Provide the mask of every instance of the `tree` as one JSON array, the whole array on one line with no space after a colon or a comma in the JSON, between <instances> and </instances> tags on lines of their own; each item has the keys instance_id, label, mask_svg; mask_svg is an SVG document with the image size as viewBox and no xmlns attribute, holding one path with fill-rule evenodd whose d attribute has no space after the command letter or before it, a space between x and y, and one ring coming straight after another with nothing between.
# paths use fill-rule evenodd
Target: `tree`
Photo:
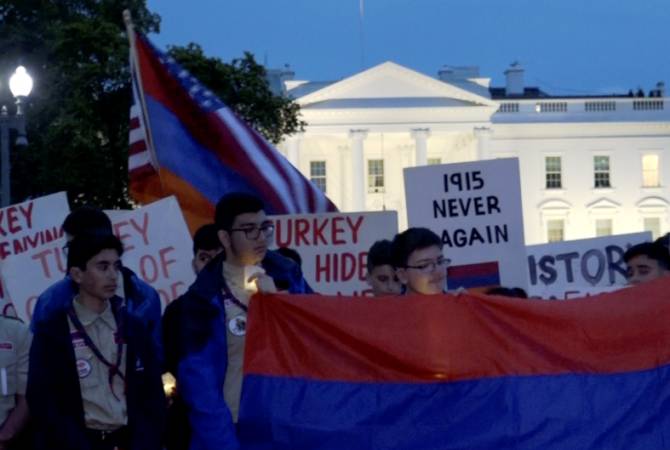
<instances>
[{"instance_id":1,"label":"tree","mask_svg":"<svg viewBox=\"0 0 670 450\"><path fill-rule=\"evenodd\" d=\"M12 150L12 186L13 202L66 189L72 204L90 203L106 208L129 208L127 165L129 112L131 96L128 60L128 43L122 18L122 10L131 10L136 30L143 33L158 32L160 18L148 10L144 0L3 0L0 11L0 79L6 80L17 64L24 64L35 79L35 89L28 102L26 110L29 145L25 150ZM212 89L218 93L231 92L232 97L220 96L246 118L250 118L269 139L277 141L283 134L298 130L297 106L284 99L278 100L262 89L263 81L258 79L264 72L249 55L229 65L206 57L197 46L191 45L183 49L175 48L195 75L202 76L205 83L216 82ZM4 97L0 97L0 104L12 103L3 88ZM259 95L253 98L251 89L258 89Z\"/></svg>"}]
</instances>

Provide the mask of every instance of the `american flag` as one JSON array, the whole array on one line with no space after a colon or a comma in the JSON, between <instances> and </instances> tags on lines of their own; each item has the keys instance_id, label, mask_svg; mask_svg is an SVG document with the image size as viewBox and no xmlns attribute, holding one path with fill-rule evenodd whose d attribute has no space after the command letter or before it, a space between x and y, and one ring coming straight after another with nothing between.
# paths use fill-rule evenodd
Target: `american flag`
<instances>
[{"instance_id":1,"label":"american flag","mask_svg":"<svg viewBox=\"0 0 670 450\"><path fill-rule=\"evenodd\" d=\"M130 49L134 101L130 112L130 130L129 173L132 190L133 182L146 177L158 177L165 195L177 195L183 210L193 203L192 198L184 198L183 187L188 186L197 197L214 205L222 195L236 190L255 193L263 198L269 213L278 214L329 212L338 210L321 190L306 178L275 148L256 131L239 118L233 111L172 58L154 47L145 36L134 33L134 49ZM167 171L178 181L179 187L171 186L164 176Z\"/></svg>"}]
</instances>

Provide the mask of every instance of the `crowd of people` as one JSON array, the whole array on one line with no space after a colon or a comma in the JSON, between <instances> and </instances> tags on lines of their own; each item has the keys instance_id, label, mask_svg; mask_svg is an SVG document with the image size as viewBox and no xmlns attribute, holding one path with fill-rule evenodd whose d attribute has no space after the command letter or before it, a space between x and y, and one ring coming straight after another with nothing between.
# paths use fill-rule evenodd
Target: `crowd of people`
<instances>
[{"instance_id":1,"label":"crowd of people","mask_svg":"<svg viewBox=\"0 0 670 450\"><path fill-rule=\"evenodd\" d=\"M252 195L237 193L224 196L217 204L213 223L200 228L194 235L193 266L197 279L180 298L170 303L162 315L158 292L122 264L123 244L114 234L110 220L100 209L85 207L72 212L62 225L67 239L67 276L47 289L37 301L29 328L16 318L0 317L0 449L135 450L169 449L216 450L240 448L236 432L242 383L247 314L250 297L257 292L312 293L312 289L302 275L300 256L292 249L269 250L275 224L267 216L262 202ZM378 241L368 250L367 280L374 296L431 295L444 293L449 262L439 236L426 228L409 228L389 240ZM670 274L669 242L668 237L631 247L625 254L629 283L638 284ZM496 286L487 292L493 295L527 297L522 288ZM176 389L165 392L162 375L169 372L176 380Z\"/></svg>"}]
</instances>

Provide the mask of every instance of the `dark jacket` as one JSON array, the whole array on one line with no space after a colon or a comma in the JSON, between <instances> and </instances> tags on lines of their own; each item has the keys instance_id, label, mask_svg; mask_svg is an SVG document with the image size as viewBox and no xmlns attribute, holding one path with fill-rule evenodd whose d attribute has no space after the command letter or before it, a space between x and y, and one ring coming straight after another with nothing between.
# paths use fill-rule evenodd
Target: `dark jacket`
<instances>
[{"instance_id":1,"label":"dark jacket","mask_svg":"<svg viewBox=\"0 0 670 450\"><path fill-rule=\"evenodd\" d=\"M141 279L130 269L122 266L122 273L127 311L142 322L152 335L160 361L162 362L161 301L157 291ZM67 275L65 278L53 284L39 296L32 314L30 329L34 334L41 326L47 320L53 315L66 310L70 307L72 297L77 291L77 286Z\"/></svg>"},{"instance_id":2,"label":"dark jacket","mask_svg":"<svg viewBox=\"0 0 670 450\"><path fill-rule=\"evenodd\" d=\"M42 322L34 334L30 355L30 368L26 395L36 432L36 450L66 449L71 450L90 450L85 435L85 421L74 350L72 345L66 310L52 314ZM152 338L142 323L123 309L126 345L126 366L128 425L131 438L130 450L161 450L166 406L161 377L161 372Z\"/></svg>"},{"instance_id":3,"label":"dark jacket","mask_svg":"<svg viewBox=\"0 0 670 450\"><path fill-rule=\"evenodd\" d=\"M220 296L225 284L222 265L224 257L220 255L205 267L186 293L168 306L163 319L164 345L167 354L167 367L177 378L177 389L186 406L190 425L190 450L226 450L239 448L230 412L223 398L223 389L227 364L227 352L225 311ZM277 286L292 293L312 293L311 289L304 280L300 268L292 261L270 250L261 265L274 280Z\"/></svg>"}]
</instances>

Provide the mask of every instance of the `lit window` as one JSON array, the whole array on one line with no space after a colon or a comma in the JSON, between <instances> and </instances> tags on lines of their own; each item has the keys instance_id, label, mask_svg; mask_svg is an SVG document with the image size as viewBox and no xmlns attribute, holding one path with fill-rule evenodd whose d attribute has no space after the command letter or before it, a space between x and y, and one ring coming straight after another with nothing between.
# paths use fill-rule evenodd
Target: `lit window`
<instances>
[{"instance_id":1,"label":"lit window","mask_svg":"<svg viewBox=\"0 0 670 450\"><path fill-rule=\"evenodd\" d=\"M642 167L643 183L643 187L657 187L660 185L659 180L659 160L658 155L652 154L647 154L642 157Z\"/></svg>"},{"instance_id":2,"label":"lit window","mask_svg":"<svg viewBox=\"0 0 670 450\"><path fill-rule=\"evenodd\" d=\"M558 189L562 188L561 171L561 157L555 156L549 156L545 158L546 187L548 189Z\"/></svg>"},{"instance_id":3,"label":"lit window","mask_svg":"<svg viewBox=\"0 0 670 450\"><path fill-rule=\"evenodd\" d=\"M368 192L375 193L384 192L384 161L380 159L379 160L375 159L376 160L368 160Z\"/></svg>"},{"instance_id":4,"label":"lit window","mask_svg":"<svg viewBox=\"0 0 670 450\"><path fill-rule=\"evenodd\" d=\"M556 242L563 241L565 236L565 231L564 226L565 222L561 219L553 219L547 221L547 242Z\"/></svg>"},{"instance_id":5,"label":"lit window","mask_svg":"<svg viewBox=\"0 0 670 450\"><path fill-rule=\"evenodd\" d=\"M428 158L427 161L427 165L438 165L442 164L442 162L441 158Z\"/></svg>"},{"instance_id":6,"label":"lit window","mask_svg":"<svg viewBox=\"0 0 670 450\"><path fill-rule=\"evenodd\" d=\"M325 193L327 184L326 181L326 161L310 161L310 180L320 189Z\"/></svg>"},{"instance_id":7,"label":"lit window","mask_svg":"<svg viewBox=\"0 0 670 450\"><path fill-rule=\"evenodd\" d=\"M661 229L660 218L656 217L649 217L644 219L644 231L650 231L652 234L652 239L655 240L661 235Z\"/></svg>"},{"instance_id":8,"label":"lit window","mask_svg":"<svg viewBox=\"0 0 670 450\"><path fill-rule=\"evenodd\" d=\"M611 188L610 177L610 160L609 156L594 156L594 188Z\"/></svg>"},{"instance_id":9,"label":"lit window","mask_svg":"<svg viewBox=\"0 0 670 450\"><path fill-rule=\"evenodd\" d=\"M609 236L613 234L612 229L613 224L612 223L612 219L596 219L596 237Z\"/></svg>"}]
</instances>

